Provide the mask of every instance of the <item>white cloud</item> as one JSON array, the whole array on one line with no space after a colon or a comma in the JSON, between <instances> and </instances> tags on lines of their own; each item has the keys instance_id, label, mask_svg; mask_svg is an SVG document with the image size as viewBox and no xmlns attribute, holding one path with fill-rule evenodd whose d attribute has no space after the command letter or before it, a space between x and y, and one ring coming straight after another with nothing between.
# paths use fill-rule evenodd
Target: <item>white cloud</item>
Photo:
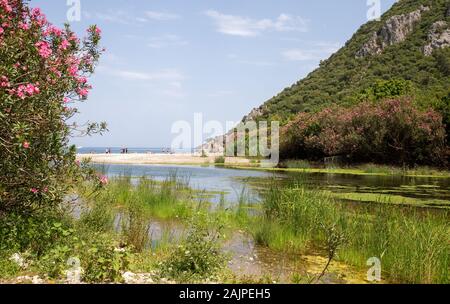
<instances>
[{"instance_id":1,"label":"white cloud","mask_svg":"<svg viewBox=\"0 0 450 304\"><path fill-rule=\"evenodd\" d=\"M124 24L130 24L134 22L136 20L131 15L124 11L120 10L113 10L111 9L106 12L100 12L92 13L86 12L85 15L88 19L97 19L102 21L109 22Z\"/></svg>"},{"instance_id":2,"label":"white cloud","mask_svg":"<svg viewBox=\"0 0 450 304\"><path fill-rule=\"evenodd\" d=\"M174 83L179 82L185 79L185 76L181 72L176 69L164 69L156 71L150 72L146 72L136 71L121 69L117 69L105 67L99 67L98 70L100 72L124 79L124 80L141 81L167 81L170 83Z\"/></svg>"},{"instance_id":3,"label":"white cloud","mask_svg":"<svg viewBox=\"0 0 450 304\"><path fill-rule=\"evenodd\" d=\"M167 21L180 19L180 15L165 12L151 11L146 11L145 14L148 19L158 21Z\"/></svg>"},{"instance_id":4,"label":"white cloud","mask_svg":"<svg viewBox=\"0 0 450 304\"><path fill-rule=\"evenodd\" d=\"M180 99L187 96L183 88L183 82L186 78L185 75L176 69L165 69L154 71L138 71L102 66L97 67L98 72L108 76L115 77L125 81L129 81L141 86L148 88L155 94L172 99Z\"/></svg>"},{"instance_id":5,"label":"white cloud","mask_svg":"<svg viewBox=\"0 0 450 304\"><path fill-rule=\"evenodd\" d=\"M298 48L286 50L280 54L287 60L292 61L303 61L320 60L325 58L336 52L339 49L340 45L336 43L319 42L314 43L312 48L302 49Z\"/></svg>"},{"instance_id":6,"label":"white cloud","mask_svg":"<svg viewBox=\"0 0 450 304\"><path fill-rule=\"evenodd\" d=\"M95 19L107 22L123 24L128 24L126 25L135 24L139 24L146 23L150 21L167 21L176 20L181 18L179 15L170 13L153 11L147 11L138 16L132 13L126 11L109 9L105 12L98 12L94 13L88 12L84 12L84 16L88 19Z\"/></svg>"},{"instance_id":7,"label":"white cloud","mask_svg":"<svg viewBox=\"0 0 450 304\"><path fill-rule=\"evenodd\" d=\"M164 36L160 36L151 38L147 44L148 47L157 49L162 48L174 46L183 46L188 45L188 42L185 40L176 35L162 35Z\"/></svg>"},{"instance_id":8,"label":"white cloud","mask_svg":"<svg viewBox=\"0 0 450 304\"><path fill-rule=\"evenodd\" d=\"M281 14L276 20L268 19L262 19L258 20L240 16L223 14L214 10L209 10L204 13L214 20L217 27L217 31L224 34L246 37L258 36L267 31L285 32L290 31L307 32L307 20L297 16L293 16L286 14Z\"/></svg>"}]
</instances>

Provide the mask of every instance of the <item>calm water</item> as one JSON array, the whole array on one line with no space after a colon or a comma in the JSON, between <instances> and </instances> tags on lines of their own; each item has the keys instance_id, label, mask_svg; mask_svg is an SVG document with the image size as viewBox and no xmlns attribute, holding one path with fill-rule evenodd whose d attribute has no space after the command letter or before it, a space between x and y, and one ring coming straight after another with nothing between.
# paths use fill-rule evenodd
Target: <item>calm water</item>
<instances>
[{"instance_id":1,"label":"calm water","mask_svg":"<svg viewBox=\"0 0 450 304\"><path fill-rule=\"evenodd\" d=\"M394 176L364 176L333 174L313 174L275 173L262 171L230 169L212 166L145 165L100 165L99 170L105 171L110 176L117 176L122 175L137 177L147 176L162 181L175 174L180 178L188 182L191 188L213 192L212 202L219 202L221 195L217 192L222 192L228 202L237 202L243 192L254 201L258 201L260 192L268 187L276 179L280 184L298 180L312 188L318 188L341 194L349 193L361 195L367 194L384 195L394 195L399 199L412 200L416 203L423 200L425 206L432 205L439 206L443 204L450 206L450 178L418 178Z\"/></svg>"},{"instance_id":2,"label":"calm water","mask_svg":"<svg viewBox=\"0 0 450 304\"><path fill-rule=\"evenodd\" d=\"M149 177L159 181L163 181L175 174L180 179L188 182L192 188L203 191L213 192L211 201L216 202L220 201L222 192L227 202L237 202L243 192L254 201L258 200L257 186L249 186L250 181L259 181L263 180L267 182L275 177L283 177L279 174L248 170L239 170L229 169L212 166L188 166L166 165L98 165L98 169L106 172L110 176L116 176Z\"/></svg>"}]
</instances>

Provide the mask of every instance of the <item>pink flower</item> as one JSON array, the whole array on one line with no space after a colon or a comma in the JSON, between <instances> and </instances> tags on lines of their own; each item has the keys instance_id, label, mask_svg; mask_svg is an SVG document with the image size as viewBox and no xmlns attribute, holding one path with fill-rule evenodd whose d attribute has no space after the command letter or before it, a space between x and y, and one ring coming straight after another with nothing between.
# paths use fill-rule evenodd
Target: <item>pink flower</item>
<instances>
[{"instance_id":1,"label":"pink flower","mask_svg":"<svg viewBox=\"0 0 450 304\"><path fill-rule=\"evenodd\" d=\"M71 100L67 97L64 97L63 102L65 103L69 103L70 101Z\"/></svg>"},{"instance_id":2,"label":"pink flower","mask_svg":"<svg viewBox=\"0 0 450 304\"><path fill-rule=\"evenodd\" d=\"M27 23L21 22L19 24L19 28L23 30L29 30L30 28L30 27Z\"/></svg>"},{"instance_id":3,"label":"pink flower","mask_svg":"<svg viewBox=\"0 0 450 304\"><path fill-rule=\"evenodd\" d=\"M24 99L26 98L26 95L31 96L32 96L39 93L40 91L40 89L36 86L38 85L28 84L26 85L21 85L16 89L18 90L14 90L10 91L14 94L15 93L19 98Z\"/></svg>"},{"instance_id":4,"label":"pink flower","mask_svg":"<svg viewBox=\"0 0 450 304\"><path fill-rule=\"evenodd\" d=\"M26 93L31 96L40 92L39 88L36 86L32 84L28 84L25 88Z\"/></svg>"},{"instance_id":5,"label":"pink flower","mask_svg":"<svg viewBox=\"0 0 450 304\"><path fill-rule=\"evenodd\" d=\"M107 176L104 175L100 177L100 183L103 185L107 185L109 181Z\"/></svg>"},{"instance_id":6,"label":"pink flower","mask_svg":"<svg viewBox=\"0 0 450 304\"><path fill-rule=\"evenodd\" d=\"M10 87L9 79L5 76L1 76L0 79L0 87Z\"/></svg>"},{"instance_id":7,"label":"pink flower","mask_svg":"<svg viewBox=\"0 0 450 304\"><path fill-rule=\"evenodd\" d=\"M60 37L62 34L62 30L52 25L53 26L49 26L44 32L44 35L47 36L51 34L56 35L54 36Z\"/></svg>"},{"instance_id":8,"label":"pink flower","mask_svg":"<svg viewBox=\"0 0 450 304\"><path fill-rule=\"evenodd\" d=\"M100 28L96 26L92 28L90 28L87 30L89 33L93 33L97 35L100 35L102 32Z\"/></svg>"},{"instance_id":9,"label":"pink flower","mask_svg":"<svg viewBox=\"0 0 450 304\"><path fill-rule=\"evenodd\" d=\"M89 92L86 88L81 88L77 90L77 93L82 97L87 97L87 96Z\"/></svg>"},{"instance_id":10,"label":"pink flower","mask_svg":"<svg viewBox=\"0 0 450 304\"><path fill-rule=\"evenodd\" d=\"M60 49L65 50L70 46L70 42L69 41L64 39L61 43L60 48Z\"/></svg>"},{"instance_id":11,"label":"pink flower","mask_svg":"<svg viewBox=\"0 0 450 304\"><path fill-rule=\"evenodd\" d=\"M34 194L38 194L39 192L39 190L35 188L33 188L29 190Z\"/></svg>"},{"instance_id":12,"label":"pink flower","mask_svg":"<svg viewBox=\"0 0 450 304\"><path fill-rule=\"evenodd\" d=\"M26 142L23 142L22 147L25 149L29 149L30 147L30 143L28 141L24 141Z\"/></svg>"},{"instance_id":13,"label":"pink flower","mask_svg":"<svg viewBox=\"0 0 450 304\"><path fill-rule=\"evenodd\" d=\"M35 45L38 50L40 56L45 59L49 58L52 54L52 51L48 42L44 41L39 41L41 42L37 42Z\"/></svg>"},{"instance_id":14,"label":"pink flower","mask_svg":"<svg viewBox=\"0 0 450 304\"><path fill-rule=\"evenodd\" d=\"M78 70L78 66L76 65L72 65L71 67L70 65L68 72L69 70L69 74L72 76L75 76L77 74Z\"/></svg>"},{"instance_id":15,"label":"pink flower","mask_svg":"<svg viewBox=\"0 0 450 304\"><path fill-rule=\"evenodd\" d=\"M0 28L0 34L1 36L4 32L4 30L1 26Z\"/></svg>"},{"instance_id":16,"label":"pink flower","mask_svg":"<svg viewBox=\"0 0 450 304\"><path fill-rule=\"evenodd\" d=\"M80 77L78 77L77 80L78 83L83 84L87 83L87 78L82 76Z\"/></svg>"}]
</instances>

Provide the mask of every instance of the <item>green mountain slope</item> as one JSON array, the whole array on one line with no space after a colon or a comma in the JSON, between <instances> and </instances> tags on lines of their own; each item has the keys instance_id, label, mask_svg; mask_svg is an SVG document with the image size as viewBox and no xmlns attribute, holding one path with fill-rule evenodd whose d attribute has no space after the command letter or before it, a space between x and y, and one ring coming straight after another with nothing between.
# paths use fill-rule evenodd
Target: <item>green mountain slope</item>
<instances>
[{"instance_id":1,"label":"green mountain slope","mask_svg":"<svg viewBox=\"0 0 450 304\"><path fill-rule=\"evenodd\" d=\"M244 120L257 119L266 119L279 120L286 123L300 112L315 112L330 104L335 103L344 105L357 103L361 98L361 94L379 80L402 79L410 81L413 87L416 101L419 105L435 105L441 103L444 97L450 94L450 47L448 49L450 28L450 2L446 0L401 0L382 16L381 21L372 21L362 26L346 44L342 49L320 64L320 67L311 73L307 77L283 91L247 116Z\"/></svg>"}]
</instances>

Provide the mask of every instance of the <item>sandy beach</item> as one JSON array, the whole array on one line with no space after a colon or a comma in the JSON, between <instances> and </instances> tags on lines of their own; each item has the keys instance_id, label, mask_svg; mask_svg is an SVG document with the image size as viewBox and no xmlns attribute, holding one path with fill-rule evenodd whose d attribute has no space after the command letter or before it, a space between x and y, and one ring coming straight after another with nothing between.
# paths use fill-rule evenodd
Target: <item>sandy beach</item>
<instances>
[{"instance_id":1,"label":"sandy beach","mask_svg":"<svg viewBox=\"0 0 450 304\"><path fill-rule=\"evenodd\" d=\"M218 155L212 155L205 157L199 155L185 154L78 154L76 159L80 161L87 159L94 163L117 164L162 164L185 165L193 165L214 164L215 160ZM248 159L236 157L226 158L226 165L247 165L251 163Z\"/></svg>"}]
</instances>

